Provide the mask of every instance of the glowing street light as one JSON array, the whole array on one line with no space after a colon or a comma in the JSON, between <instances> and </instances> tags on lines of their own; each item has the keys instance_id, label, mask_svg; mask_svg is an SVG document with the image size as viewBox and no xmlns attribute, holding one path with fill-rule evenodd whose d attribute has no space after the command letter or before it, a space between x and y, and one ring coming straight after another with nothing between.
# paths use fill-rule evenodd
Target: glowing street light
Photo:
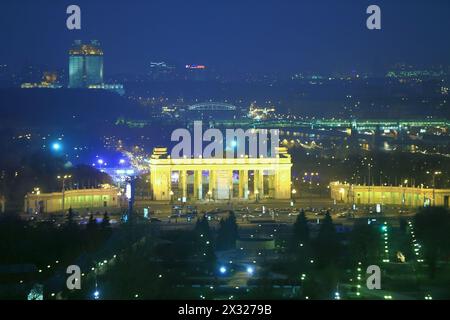
<instances>
[{"instance_id":1,"label":"glowing street light","mask_svg":"<svg viewBox=\"0 0 450 320\"><path fill-rule=\"evenodd\" d=\"M72 175L66 175L62 176L58 175L57 178L58 180L62 180L62 209L63 213L65 209L65 181L68 179L72 178Z\"/></svg>"},{"instance_id":2,"label":"glowing street light","mask_svg":"<svg viewBox=\"0 0 450 320\"><path fill-rule=\"evenodd\" d=\"M51 147L53 151L60 151L62 149L62 145L58 142L54 142L56 143L53 143Z\"/></svg>"},{"instance_id":3,"label":"glowing street light","mask_svg":"<svg viewBox=\"0 0 450 320\"><path fill-rule=\"evenodd\" d=\"M249 275L253 275L254 271L254 268L250 266L248 266L246 270Z\"/></svg>"},{"instance_id":4,"label":"glowing street light","mask_svg":"<svg viewBox=\"0 0 450 320\"><path fill-rule=\"evenodd\" d=\"M433 174L433 205L434 207L436 203L435 201L436 195L435 197L436 183L436 176L440 175L443 173L440 171L435 171Z\"/></svg>"},{"instance_id":5,"label":"glowing street light","mask_svg":"<svg viewBox=\"0 0 450 320\"><path fill-rule=\"evenodd\" d=\"M221 274L225 274L227 271L226 267L225 266L221 266L219 270L219 271Z\"/></svg>"}]
</instances>

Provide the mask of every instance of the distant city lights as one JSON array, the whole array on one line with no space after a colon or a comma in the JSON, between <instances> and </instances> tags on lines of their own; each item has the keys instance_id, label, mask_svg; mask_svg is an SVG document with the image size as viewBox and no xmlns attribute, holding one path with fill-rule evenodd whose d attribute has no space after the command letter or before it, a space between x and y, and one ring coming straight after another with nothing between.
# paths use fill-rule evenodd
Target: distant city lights
<instances>
[{"instance_id":1,"label":"distant city lights","mask_svg":"<svg viewBox=\"0 0 450 320\"><path fill-rule=\"evenodd\" d=\"M190 65L191 64L187 65L186 64L186 69L197 70L202 70L206 69L206 66L204 65L194 65L196 64Z\"/></svg>"}]
</instances>

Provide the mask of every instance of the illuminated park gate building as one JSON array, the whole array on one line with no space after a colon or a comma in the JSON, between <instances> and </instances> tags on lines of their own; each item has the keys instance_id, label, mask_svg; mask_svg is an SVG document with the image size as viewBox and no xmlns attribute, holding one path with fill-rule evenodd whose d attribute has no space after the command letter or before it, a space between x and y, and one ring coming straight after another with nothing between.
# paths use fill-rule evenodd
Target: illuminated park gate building
<instances>
[{"instance_id":1,"label":"illuminated park gate building","mask_svg":"<svg viewBox=\"0 0 450 320\"><path fill-rule=\"evenodd\" d=\"M172 159L167 153L167 148L155 148L150 160L150 179L152 196L153 200L158 201L180 200L184 201L241 200L278 199L290 199L291 193L291 170L292 164L290 156L285 148L280 148L277 157L253 158L246 156L239 158L190 158Z\"/></svg>"},{"instance_id":2,"label":"illuminated park gate building","mask_svg":"<svg viewBox=\"0 0 450 320\"><path fill-rule=\"evenodd\" d=\"M353 185L336 182L330 183L331 198L337 202L360 205L375 205L373 204L404 206L417 208L427 206L442 206L446 208L450 207L450 189L439 189L419 187L391 186L379 186Z\"/></svg>"}]
</instances>

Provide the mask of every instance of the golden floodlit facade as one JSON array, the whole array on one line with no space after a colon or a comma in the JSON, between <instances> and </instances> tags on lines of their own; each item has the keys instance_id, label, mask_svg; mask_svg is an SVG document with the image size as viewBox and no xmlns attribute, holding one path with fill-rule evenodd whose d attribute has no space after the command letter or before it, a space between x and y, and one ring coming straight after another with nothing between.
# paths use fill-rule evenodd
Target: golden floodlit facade
<instances>
[{"instance_id":1,"label":"golden floodlit facade","mask_svg":"<svg viewBox=\"0 0 450 320\"><path fill-rule=\"evenodd\" d=\"M96 209L103 208L105 209L120 208L120 189L113 187L102 187L104 188L88 189L65 190L64 192L44 193L37 191L30 193L25 196L24 211L27 213L51 213L64 211L70 208L75 209Z\"/></svg>"},{"instance_id":2,"label":"golden floodlit facade","mask_svg":"<svg viewBox=\"0 0 450 320\"><path fill-rule=\"evenodd\" d=\"M439 189L415 187L391 186L373 186L353 185L336 182L332 182L330 185L331 197L338 202L354 204L364 204L398 205L412 207L437 206L449 207L450 189Z\"/></svg>"},{"instance_id":3,"label":"golden floodlit facade","mask_svg":"<svg viewBox=\"0 0 450 320\"><path fill-rule=\"evenodd\" d=\"M186 202L225 200L232 201L237 200L284 199L290 199L291 193L291 170L292 164L290 156L285 148L279 148L277 157L259 158L252 158L245 156L238 158L190 158L172 159L168 154L166 148L155 148L150 160L150 179L152 198L156 201L171 201L175 200Z\"/></svg>"}]
</instances>

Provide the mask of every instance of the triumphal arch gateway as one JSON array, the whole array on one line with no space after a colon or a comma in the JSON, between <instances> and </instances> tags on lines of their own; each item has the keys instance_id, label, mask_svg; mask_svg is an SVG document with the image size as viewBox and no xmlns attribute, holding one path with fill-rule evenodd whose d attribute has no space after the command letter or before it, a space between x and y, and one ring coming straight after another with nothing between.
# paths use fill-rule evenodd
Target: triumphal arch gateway
<instances>
[{"instance_id":1,"label":"triumphal arch gateway","mask_svg":"<svg viewBox=\"0 0 450 320\"><path fill-rule=\"evenodd\" d=\"M175 200L186 202L225 200L231 201L236 200L287 199L291 198L291 170L292 164L291 157L287 152L286 148L279 148L276 157L263 157L255 158L244 156L237 158L171 158L166 148L155 148L150 160L150 181L152 198L156 201L171 201Z\"/></svg>"}]
</instances>

